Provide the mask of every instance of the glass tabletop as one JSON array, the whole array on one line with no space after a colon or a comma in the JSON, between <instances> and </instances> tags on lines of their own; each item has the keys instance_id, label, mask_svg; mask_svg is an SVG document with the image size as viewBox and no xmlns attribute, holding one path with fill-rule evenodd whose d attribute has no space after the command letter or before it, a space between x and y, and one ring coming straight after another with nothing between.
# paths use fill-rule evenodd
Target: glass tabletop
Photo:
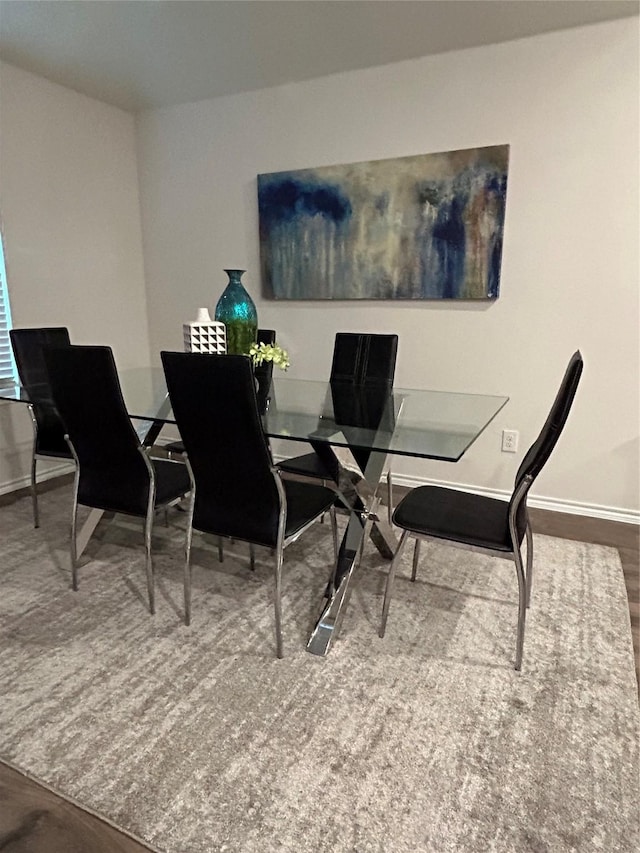
<instances>
[{"instance_id":1,"label":"glass tabletop","mask_svg":"<svg viewBox=\"0 0 640 853\"><path fill-rule=\"evenodd\" d=\"M510 399L502 396L398 388L384 389L289 378L283 375L274 375L262 421L268 437L307 442L310 438L338 447L357 447L392 454L452 461L457 461ZM124 369L119 373L126 406L130 416L134 419L174 423L162 367ZM30 399L21 385L5 384L0 390L0 399L26 403Z\"/></svg>"},{"instance_id":2,"label":"glass tabletop","mask_svg":"<svg viewBox=\"0 0 640 853\"><path fill-rule=\"evenodd\" d=\"M266 433L273 438L307 441L311 438L336 446L355 447L400 455L457 461L505 405L509 397L398 388L386 389L274 377L268 408L263 418Z\"/></svg>"}]
</instances>

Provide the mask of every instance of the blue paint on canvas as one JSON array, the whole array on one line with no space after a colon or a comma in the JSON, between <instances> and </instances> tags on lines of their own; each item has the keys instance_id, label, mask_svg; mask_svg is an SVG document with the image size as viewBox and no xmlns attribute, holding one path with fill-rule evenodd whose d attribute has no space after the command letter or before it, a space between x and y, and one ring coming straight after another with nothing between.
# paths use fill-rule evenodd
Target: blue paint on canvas
<instances>
[{"instance_id":1,"label":"blue paint on canvas","mask_svg":"<svg viewBox=\"0 0 640 853\"><path fill-rule=\"evenodd\" d=\"M265 182L260 198L260 218L266 227L294 223L304 217L312 217L318 215L337 224L342 222L351 215L351 206L349 200L338 187L327 184L305 182L289 177L277 177L271 182Z\"/></svg>"},{"instance_id":2,"label":"blue paint on canvas","mask_svg":"<svg viewBox=\"0 0 640 853\"><path fill-rule=\"evenodd\" d=\"M438 154L263 175L258 175L258 190L261 262L265 296L281 299L495 299L499 291L507 179L508 145Z\"/></svg>"}]
</instances>

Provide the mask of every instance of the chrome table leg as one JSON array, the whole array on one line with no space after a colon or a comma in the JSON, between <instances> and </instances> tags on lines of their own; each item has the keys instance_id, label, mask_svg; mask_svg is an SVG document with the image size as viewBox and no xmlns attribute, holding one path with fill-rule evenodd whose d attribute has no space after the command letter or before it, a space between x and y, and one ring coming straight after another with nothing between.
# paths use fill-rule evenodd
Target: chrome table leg
<instances>
[{"instance_id":1,"label":"chrome table leg","mask_svg":"<svg viewBox=\"0 0 640 853\"><path fill-rule=\"evenodd\" d=\"M350 500L351 506L349 521L340 546L335 576L335 587L324 606L306 646L308 652L320 656L327 656L333 640L338 636L350 595L352 577L358 564L358 553L366 529L370 528L370 536L384 557L391 558L395 547L395 536L390 525L377 512L379 501L376 493L387 454L374 452L370 454L364 475L358 475L355 461L346 468L342 465L345 449L341 447L339 457L341 464L341 484L350 482L353 487L352 497L346 497L348 489L340 488L344 500Z\"/></svg>"}]
</instances>

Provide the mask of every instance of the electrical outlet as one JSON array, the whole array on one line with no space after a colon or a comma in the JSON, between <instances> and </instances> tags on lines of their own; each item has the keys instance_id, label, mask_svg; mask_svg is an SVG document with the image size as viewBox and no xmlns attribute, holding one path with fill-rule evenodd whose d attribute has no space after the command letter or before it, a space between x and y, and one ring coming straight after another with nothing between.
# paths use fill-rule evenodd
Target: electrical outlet
<instances>
[{"instance_id":1,"label":"electrical outlet","mask_svg":"<svg viewBox=\"0 0 640 853\"><path fill-rule=\"evenodd\" d=\"M519 432L516 430L512 430L504 429L502 432L502 452L517 452L519 437Z\"/></svg>"}]
</instances>

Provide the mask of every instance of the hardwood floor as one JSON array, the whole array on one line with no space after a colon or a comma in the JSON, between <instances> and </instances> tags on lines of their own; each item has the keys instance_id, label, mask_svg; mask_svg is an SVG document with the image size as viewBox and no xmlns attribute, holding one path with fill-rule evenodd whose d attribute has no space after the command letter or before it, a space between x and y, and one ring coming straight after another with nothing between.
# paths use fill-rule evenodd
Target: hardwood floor
<instances>
[{"instance_id":1,"label":"hardwood floor","mask_svg":"<svg viewBox=\"0 0 640 853\"><path fill-rule=\"evenodd\" d=\"M0 762L0 850L4 853L148 853L149 849L100 819L62 798L13 769Z\"/></svg>"},{"instance_id":2,"label":"hardwood floor","mask_svg":"<svg viewBox=\"0 0 640 853\"><path fill-rule=\"evenodd\" d=\"M146 853L150 850L100 819L90 814L29 779L0 761L0 850L4 853ZM620 553L628 596L635 656L636 676L640 691L640 530L638 526L531 509L531 519L534 532L554 536L616 547ZM0 505L16 499L18 493L0 498Z\"/></svg>"}]
</instances>

